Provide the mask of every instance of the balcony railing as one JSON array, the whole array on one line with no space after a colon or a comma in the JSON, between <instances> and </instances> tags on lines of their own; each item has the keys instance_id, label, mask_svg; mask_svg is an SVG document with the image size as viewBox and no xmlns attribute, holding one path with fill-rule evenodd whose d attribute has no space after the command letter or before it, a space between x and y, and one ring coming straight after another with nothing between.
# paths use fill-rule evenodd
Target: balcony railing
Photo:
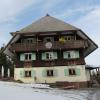
<instances>
[{"instance_id":1,"label":"balcony railing","mask_svg":"<svg viewBox=\"0 0 100 100\"><path fill-rule=\"evenodd\" d=\"M72 59L68 60L64 59L58 60L47 61L39 60L27 62L22 61L24 62L20 61L17 61L15 64L17 68L19 68L26 67L24 68L29 67L46 67L59 66L65 66L78 65L84 65L85 63L84 59L80 58L82 59Z\"/></svg>"},{"instance_id":2,"label":"balcony railing","mask_svg":"<svg viewBox=\"0 0 100 100\"><path fill-rule=\"evenodd\" d=\"M47 50L51 49L55 50L60 49L72 49L76 48L74 49L79 48L84 48L88 47L88 45L87 41L79 40L76 40L72 41L68 41L64 43L56 42L58 41L53 42L51 48L46 48L46 46L44 42L34 43L20 43L12 44L10 49L16 51L16 52L23 51L32 51L43 50Z\"/></svg>"}]
</instances>

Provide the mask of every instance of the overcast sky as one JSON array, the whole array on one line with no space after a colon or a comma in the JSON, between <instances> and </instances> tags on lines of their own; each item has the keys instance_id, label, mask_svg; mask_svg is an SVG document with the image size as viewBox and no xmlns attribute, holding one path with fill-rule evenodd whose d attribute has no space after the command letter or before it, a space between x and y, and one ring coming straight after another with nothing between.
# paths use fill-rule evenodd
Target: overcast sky
<instances>
[{"instance_id":1,"label":"overcast sky","mask_svg":"<svg viewBox=\"0 0 100 100\"><path fill-rule=\"evenodd\" d=\"M19 30L24 27L30 24L41 17L45 16L48 12L50 15L60 19L77 27L81 29L95 42L100 46L100 0L0 0L0 47L3 43L7 44L7 43L11 38L10 32L14 32ZM86 58L86 63L91 65L95 65L99 66L100 64L100 50L99 48L87 57Z\"/></svg>"}]
</instances>

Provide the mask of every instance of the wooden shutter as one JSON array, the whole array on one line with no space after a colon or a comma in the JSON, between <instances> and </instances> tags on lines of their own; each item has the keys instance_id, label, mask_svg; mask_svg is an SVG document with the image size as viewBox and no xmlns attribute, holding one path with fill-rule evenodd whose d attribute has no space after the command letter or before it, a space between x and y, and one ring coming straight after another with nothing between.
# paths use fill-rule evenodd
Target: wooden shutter
<instances>
[{"instance_id":1,"label":"wooden shutter","mask_svg":"<svg viewBox=\"0 0 100 100\"><path fill-rule=\"evenodd\" d=\"M31 60L36 60L36 53L32 53Z\"/></svg>"},{"instance_id":2,"label":"wooden shutter","mask_svg":"<svg viewBox=\"0 0 100 100\"><path fill-rule=\"evenodd\" d=\"M54 72L54 76L58 76L58 70L56 69L52 70L54 71L53 74Z\"/></svg>"},{"instance_id":3,"label":"wooden shutter","mask_svg":"<svg viewBox=\"0 0 100 100\"><path fill-rule=\"evenodd\" d=\"M64 51L66 52L63 52L63 58L66 58L64 59L68 58L68 52Z\"/></svg>"},{"instance_id":4,"label":"wooden shutter","mask_svg":"<svg viewBox=\"0 0 100 100\"><path fill-rule=\"evenodd\" d=\"M71 58L75 58L75 51L70 51Z\"/></svg>"},{"instance_id":5,"label":"wooden shutter","mask_svg":"<svg viewBox=\"0 0 100 100\"><path fill-rule=\"evenodd\" d=\"M42 60L46 60L46 53L42 53Z\"/></svg>"},{"instance_id":6,"label":"wooden shutter","mask_svg":"<svg viewBox=\"0 0 100 100\"><path fill-rule=\"evenodd\" d=\"M69 73L68 69L64 69L64 75L67 76L69 75Z\"/></svg>"},{"instance_id":7,"label":"wooden shutter","mask_svg":"<svg viewBox=\"0 0 100 100\"><path fill-rule=\"evenodd\" d=\"M53 52L54 58L55 59L59 58L57 56L57 52Z\"/></svg>"},{"instance_id":8,"label":"wooden shutter","mask_svg":"<svg viewBox=\"0 0 100 100\"><path fill-rule=\"evenodd\" d=\"M46 70L42 70L42 76L45 77L47 76L47 71Z\"/></svg>"},{"instance_id":9,"label":"wooden shutter","mask_svg":"<svg viewBox=\"0 0 100 100\"><path fill-rule=\"evenodd\" d=\"M20 61L24 61L25 60L25 56L24 53L21 53L20 56Z\"/></svg>"},{"instance_id":10,"label":"wooden shutter","mask_svg":"<svg viewBox=\"0 0 100 100\"><path fill-rule=\"evenodd\" d=\"M20 72L20 76L22 79L25 75L25 72L26 71L22 70Z\"/></svg>"},{"instance_id":11,"label":"wooden shutter","mask_svg":"<svg viewBox=\"0 0 100 100\"><path fill-rule=\"evenodd\" d=\"M34 77L36 76L36 71L34 70L31 71L31 76Z\"/></svg>"},{"instance_id":12,"label":"wooden shutter","mask_svg":"<svg viewBox=\"0 0 100 100\"><path fill-rule=\"evenodd\" d=\"M79 51L75 51L75 58L79 58Z\"/></svg>"},{"instance_id":13,"label":"wooden shutter","mask_svg":"<svg viewBox=\"0 0 100 100\"><path fill-rule=\"evenodd\" d=\"M75 71L76 71L76 75L80 76L81 74L81 72L79 68L76 68Z\"/></svg>"}]
</instances>

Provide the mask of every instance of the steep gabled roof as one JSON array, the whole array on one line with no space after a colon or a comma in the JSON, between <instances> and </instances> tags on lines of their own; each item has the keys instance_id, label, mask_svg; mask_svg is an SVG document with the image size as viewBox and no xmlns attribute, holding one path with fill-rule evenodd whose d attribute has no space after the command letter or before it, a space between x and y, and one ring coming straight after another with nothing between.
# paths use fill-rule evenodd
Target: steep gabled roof
<instances>
[{"instance_id":1,"label":"steep gabled roof","mask_svg":"<svg viewBox=\"0 0 100 100\"><path fill-rule=\"evenodd\" d=\"M71 25L60 20L55 18L48 15L47 15L43 17L35 22L34 22L30 25L20 30L19 33L22 32L20 33L33 32L44 32L57 31L62 31L71 30L75 30L79 29Z\"/></svg>"}]
</instances>

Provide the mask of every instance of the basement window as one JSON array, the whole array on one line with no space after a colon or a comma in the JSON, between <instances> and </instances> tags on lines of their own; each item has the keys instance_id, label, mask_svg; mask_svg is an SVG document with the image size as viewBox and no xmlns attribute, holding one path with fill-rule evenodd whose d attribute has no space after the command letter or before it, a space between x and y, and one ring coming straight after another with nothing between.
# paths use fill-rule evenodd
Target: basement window
<instances>
[{"instance_id":1,"label":"basement window","mask_svg":"<svg viewBox=\"0 0 100 100\"><path fill-rule=\"evenodd\" d=\"M31 71L25 71L25 77L31 77Z\"/></svg>"}]
</instances>

